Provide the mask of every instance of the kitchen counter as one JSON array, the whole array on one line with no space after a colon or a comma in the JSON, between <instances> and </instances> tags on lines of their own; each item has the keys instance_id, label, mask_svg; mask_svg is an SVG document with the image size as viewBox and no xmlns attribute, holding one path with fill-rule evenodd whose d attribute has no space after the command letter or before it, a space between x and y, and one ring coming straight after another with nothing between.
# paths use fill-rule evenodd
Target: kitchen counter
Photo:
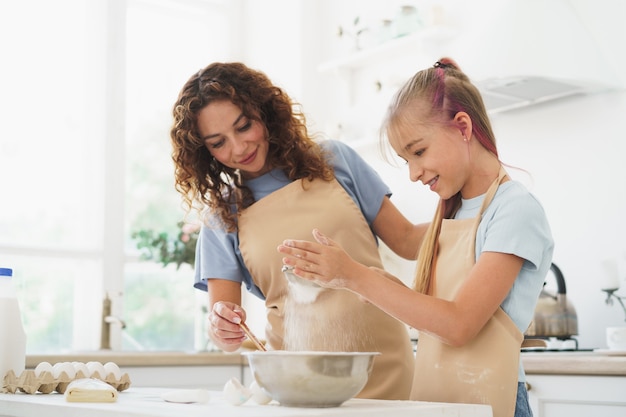
<instances>
[{"instance_id":1,"label":"kitchen counter","mask_svg":"<svg viewBox=\"0 0 626 417\"><path fill-rule=\"evenodd\" d=\"M86 362L95 361L103 363L114 362L120 366L208 366L243 365L247 363L245 357L237 353L210 352L154 351L95 351L55 354L26 355L26 369L35 368L40 362L48 362L52 364L60 362Z\"/></svg>"},{"instance_id":2,"label":"kitchen counter","mask_svg":"<svg viewBox=\"0 0 626 417\"><path fill-rule=\"evenodd\" d=\"M199 417L215 416L226 417L299 417L318 416L322 417L349 416L427 417L425 416L492 417L491 407L484 405L434 403L411 401L394 401L353 399L346 402L339 407L327 408L300 408L282 407L275 403L260 405L250 402L242 406L233 406L223 400L221 392L211 392L210 402L202 404L181 404L164 402L159 395L169 389L143 388L131 388L118 394L117 403L68 403L62 394L0 394L0 416L15 417L30 417L35 416L58 417L138 417Z\"/></svg>"},{"instance_id":3,"label":"kitchen counter","mask_svg":"<svg viewBox=\"0 0 626 417\"><path fill-rule=\"evenodd\" d=\"M72 354L36 355L28 355L26 361L26 368L33 369L40 363L45 361L53 364L59 362L84 362L97 361L104 363L111 361L116 363L121 367L178 366L246 366L247 362L246 357L238 353L208 352L155 352L94 351L96 352L79 352ZM527 374L556 374L579 375L609 375L626 376L626 355L611 355L592 352L577 351L567 352L523 352L521 357Z\"/></svg>"},{"instance_id":4,"label":"kitchen counter","mask_svg":"<svg viewBox=\"0 0 626 417\"><path fill-rule=\"evenodd\" d=\"M605 353L589 352L573 352L524 352L521 356L526 374L575 375L618 376L626 376L626 352L622 355L610 355Z\"/></svg>"},{"instance_id":5,"label":"kitchen counter","mask_svg":"<svg viewBox=\"0 0 626 417\"><path fill-rule=\"evenodd\" d=\"M186 417L219 415L224 417L305 416L365 415L414 416L441 415L442 409L434 413L423 405L403 402L365 403L361 400L352 400L335 409L294 409L277 406L257 406L253 404L242 407L230 406L221 402L219 391L227 379L236 376L247 385L250 380L246 357L238 353L206 352L136 352L101 351L54 355L31 355L27 357L27 368L33 368L43 360L52 363L77 361L81 362L98 361L103 362L114 361L130 374L132 382L130 389L121 393L117 404L85 404L67 403L62 395L56 394L43 395L9 394L0 394L0 416L28 416L39 415L67 417L88 415L92 417L112 417L122 415L132 417L165 417L182 415ZM611 415L606 408L617 407L618 415L623 415L623 409L618 407L615 398L622 398L626 373L626 354L620 355L603 352L543 352L531 351L522 353L521 357L532 388L529 392L536 410L540 410L542 402L562 400L563 404L569 404L576 399L579 408L587 412L589 408L603 404L605 415ZM215 391L215 399L207 404L184 405L166 403L160 400L158 393L176 388L206 387ZM455 416L482 416L481 412L448 408L444 409ZM562 389L564 393L552 391Z\"/></svg>"}]
</instances>

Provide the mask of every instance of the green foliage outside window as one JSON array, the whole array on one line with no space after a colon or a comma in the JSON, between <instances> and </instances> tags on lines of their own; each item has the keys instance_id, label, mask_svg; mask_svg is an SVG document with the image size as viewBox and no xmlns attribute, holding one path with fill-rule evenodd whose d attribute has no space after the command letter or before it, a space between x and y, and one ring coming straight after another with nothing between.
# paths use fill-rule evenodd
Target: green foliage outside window
<instances>
[{"instance_id":1,"label":"green foliage outside window","mask_svg":"<svg viewBox=\"0 0 626 417\"><path fill-rule=\"evenodd\" d=\"M178 270L182 264L186 263L193 267L195 259L195 249L200 229L200 225L182 222L177 223L179 231L173 236L167 232L158 232L151 229L147 230L141 230L133 233L132 237L137 243L137 248L143 251L141 258L147 260L154 260L165 266L175 262Z\"/></svg>"}]
</instances>

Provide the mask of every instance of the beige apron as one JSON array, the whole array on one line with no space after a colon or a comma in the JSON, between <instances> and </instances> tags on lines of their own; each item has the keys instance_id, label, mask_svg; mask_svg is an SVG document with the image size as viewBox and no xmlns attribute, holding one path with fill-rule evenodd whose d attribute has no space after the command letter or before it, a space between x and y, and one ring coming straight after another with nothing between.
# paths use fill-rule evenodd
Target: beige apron
<instances>
[{"instance_id":1,"label":"beige apron","mask_svg":"<svg viewBox=\"0 0 626 417\"><path fill-rule=\"evenodd\" d=\"M491 404L494 417L514 417L516 400L520 349L523 338L522 334L503 309L499 308L473 340L461 347L453 347L421 331L419 337L411 399L424 401ZM470 270L475 262L475 244L476 232L483 213L492 200L500 184L506 175L505 171L501 169L498 179L492 184L487 192L479 214L476 218L460 220L444 219L440 233L438 254L436 262L436 274L429 291L434 296L449 300L453 299L464 278L468 276Z\"/></svg>"},{"instance_id":2,"label":"beige apron","mask_svg":"<svg viewBox=\"0 0 626 417\"><path fill-rule=\"evenodd\" d=\"M360 209L336 180L328 182L321 180L298 180L268 195L241 212L239 219L240 249L246 266L266 298L267 318L266 337L271 349L346 351L369 351L382 352L375 359L371 375L366 386L358 396L364 398L393 399L408 399L412 380L413 352L406 326L374 306L361 300L353 293L346 290L324 290L315 302L294 305L293 297L288 296L288 284L281 270L283 255L277 252L277 246L286 238L312 240L312 228L318 228L338 243L356 260L368 266L382 267L375 239ZM284 317L291 317L288 328ZM291 338L289 332L298 335Z\"/></svg>"}]
</instances>

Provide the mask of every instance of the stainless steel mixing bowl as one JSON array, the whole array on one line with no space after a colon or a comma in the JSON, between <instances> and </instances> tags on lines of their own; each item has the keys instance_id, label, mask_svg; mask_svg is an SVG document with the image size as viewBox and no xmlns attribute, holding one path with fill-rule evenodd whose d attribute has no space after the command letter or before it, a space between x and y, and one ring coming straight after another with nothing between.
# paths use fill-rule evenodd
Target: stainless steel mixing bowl
<instances>
[{"instance_id":1,"label":"stainless steel mixing bowl","mask_svg":"<svg viewBox=\"0 0 626 417\"><path fill-rule=\"evenodd\" d=\"M322 408L339 406L344 402L358 394L366 384L372 369L374 358L381 353L375 352L328 352L306 351L278 351L261 351L245 352L253 375L258 384L266 393L283 406L296 407L315 407Z\"/></svg>"}]
</instances>

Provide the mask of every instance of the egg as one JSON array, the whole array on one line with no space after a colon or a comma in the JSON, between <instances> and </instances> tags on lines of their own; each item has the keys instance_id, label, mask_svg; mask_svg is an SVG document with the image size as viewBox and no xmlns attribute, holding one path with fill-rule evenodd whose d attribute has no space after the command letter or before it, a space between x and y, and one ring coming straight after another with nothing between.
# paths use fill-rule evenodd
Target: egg
<instances>
[{"instance_id":1,"label":"egg","mask_svg":"<svg viewBox=\"0 0 626 417\"><path fill-rule=\"evenodd\" d=\"M72 364L78 377L79 373L82 374L82 377L85 378L90 376L90 372L86 365L84 363L80 362L72 362Z\"/></svg>"},{"instance_id":2,"label":"egg","mask_svg":"<svg viewBox=\"0 0 626 417\"><path fill-rule=\"evenodd\" d=\"M258 384L255 379L250 383L249 389L252 394L251 399L256 403L260 405L265 405L272 401L272 398L264 392L262 388Z\"/></svg>"},{"instance_id":3,"label":"egg","mask_svg":"<svg viewBox=\"0 0 626 417\"><path fill-rule=\"evenodd\" d=\"M76 373L73 365L69 362L60 362L53 365L52 372L54 379L59 379L62 373L65 373L69 379L75 378Z\"/></svg>"},{"instance_id":4,"label":"egg","mask_svg":"<svg viewBox=\"0 0 626 417\"><path fill-rule=\"evenodd\" d=\"M90 361L86 365L89 371L89 377L104 380L106 377L106 372L102 363L94 361Z\"/></svg>"},{"instance_id":5,"label":"egg","mask_svg":"<svg viewBox=\"0 0 626 417\"><path fill-rule=\"evenodd\" d=\"M231 405L241 405L247 401L252 396L252 392L246 387L235 377L234 377L227 381L224 387L223 392L224 399Z\"/></svg>"},{"instance_id":6,"label":"egg","mask_svg":"<svg viewBox=\"0 0 626 417\"><path fill-rule=\"evenodd\" d=\"M40 362L36 367L34 371L36 377L38 377L44 372L48 372L52 374L53 374L53 366L48 362Z\"/></svg>"},{"instance_id":7,"label":"egg","mask_svg":"<svg viewBox=\"0 0 626 417\"><path fill-rule=\"evenodd\" d=\"M116 381L120 380L122 376L122 373L120 369L116 363L112 362L108 362L103 365L106 375L113 374L114 377Z\"/></svg>"}]
</instances>

